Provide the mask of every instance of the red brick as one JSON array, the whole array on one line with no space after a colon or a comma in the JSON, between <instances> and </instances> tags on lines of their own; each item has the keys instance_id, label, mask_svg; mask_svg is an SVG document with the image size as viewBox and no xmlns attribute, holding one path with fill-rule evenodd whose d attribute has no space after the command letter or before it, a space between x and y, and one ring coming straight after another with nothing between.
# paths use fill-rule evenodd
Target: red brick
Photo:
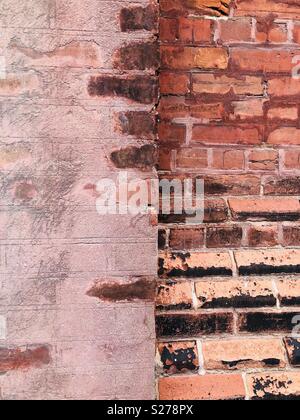
<instances>
[{"instance_id":1,"label":"red brick","mask_svg":"<svg viewBox=\"0 0 300 420\"><path fill-rule=\"evenodd\" d=\"M227 76L201 73L199 74L193 74L193 92L197 94L201 94L205 93L210 94L219 94L223 95L228 94L232 92L237 95L263 95L263 86L261 77L251 76L241 76L236 78Z\"/></svg>"},{"instance_id":2,"label":"red brick","mask_svg":"<svg viewBox=\"0 0 300 420\"><path fill-rule=\"evenodd\" d=\"M178 23L177 19L161 18L160 21L160 28L159 37L160 41L168 41L170 42L178 40L179 36L179 32Z\"/></svg>"},{"instance_id":3,"label":"red brick","mask_svg":"<svg viewBox=\"0 0 300 420\"><path fill-rule=\"evenodd\" d=\"M204 367L209 370L232 370L243 369L266 368L282 368L286 367L285 356L285 352L282 343L280 339L238 339L236 340L230 340L210 341L204 342L202 346L204 357Z\"/></svg>"},{"instance_id":4,"label":"red brick","mask_svg":"<svg viewBox=\"0 0 300 420\"><path fill-rule=\"evenodd\" d=\"M293 34L294 43L295 42L299 44L300 44L300 26L299 24L295 24Z\"/></svg>"},{"instance_id":5,"label":"red brick","mask_svg":"<svg viewBox=\"0 0 300 420\"><path fill-rule=\"evenodd\" d=\"M169 245L171 249L178 250L187 250L196 249L204 246L204 228L178 228L176 229L171 229L169 237Z\"/></svg>"},{"instance_id":6,"label":"red brick","mask_svg":"<svg viewBox=\"0 0 300 420\"><path fill-rule=\"evenodd\" d=\"M280 195L284 196L293 195L300 195L300 177L289 177L287 176L279 178L273 177L268 177L264 182L264 195Z\"/></svg>"},{"instance_id":7,"label":"red brick","mask_svg":"<svg viewBox=\"0 0 300 420\"><path fill-rule=\"evenodd\" d=\"M195 19L194 22L194 43L210 42L212 39L213 26L213 22L211 20L205 19Z\"/></svg>"},{"instance_id":8,"label":"red brick","mask_svg":"<svg viewBox=\"0 0 300 420\"><path fill-rule=\"evenodd\" d=\"M231 103L232 108L232 112L230 116L231 120L238 120L242 121L254 119L262 118L264 114L263 108L265 100L263 99L250 99L246 100L240 101L235 101Z\"/></svg>"},{"instance_id":9,"label":"red brick","mask_svg":"<svg viewBox=\"0 0 300 420\"><path fill-rule=\"evenodd\" d=\"M290 76L286 77L280 77L276 76L278 77L273 77L269 79L268 84L268 93L273 97L299 96L300 94L300 85L299 80L295 79Z\"/></svg>"},{"instance_id":10,"label":"red brick","mask_svg":"<svg viewBox=\"0 0 300 420\"><path fill-rule=\"evenodd\" d=\"M189 91L189 83L190 85L189 75L184 73L161 72L160 75L160 88L161 94L169 94L178 95L182 94L183 95L188 93Z\"/></svg>"},{"instance_id":11,"label":"red brick","mask_svg":"<svg viewBox=\"0 0 300 420\"><path fill-rule=\"evenodd\" d=\"M171 281L163 283L163 282L159 283L157 288L156 305L157 309L164 310L192 309L192 284L189 282L179 282Z\"/></svg>"},{"instance_id":12,"label":"red brick","mask_svg":"<svg viewBox=\"0 0 300 420\"><path fill-rule=\"evenodd\" d=\"M158 108L161 118L164 119L185 118L190 116L195 118L213 120L222 120L225 114L224 104L217 102L212 103L202 102L199 100L188 100L182 97L176 97L170 96L168 97L162 97Z\"/></svg>"},{"instance_id":13,"label":"red brick","mask_svg":"<svg viewBox=\"0 0 300 420\"><path fill-rule=\"evenodd\" d=\"M225 170L231 170L244 169L245 165L245 160L244 151L240 150L223 150L215 149L213 152L213 156L212 167L216 169Z\"/></svg>"},{"instance_id":14,"label":"red brick","mask_svg":"<svg viewBox=\"0 0 300 420\"><path fill-rule=\"evenodd\" d=\"M161 122L158 127L158 132L160 140L163 143L183 143L185 140L186 131L186 127L183 125L169 123L165 122Z\"/></svg>"},{"instance_id":15,"label":"red brick","mask_svg":"<svg viewBox=\"0 0 300 420\"><path fill-rule=\"evenodd\" d=\"M286 150L284 154L284 165L286 169L290 170L297 169L295 170L300 170L300 150Z\"/></svg>"},{"instance_id":16,"label":"red brick","mask_svg":"<svg viewBox=\"0 0 300 420\"><path fill-rule=\"evenodd\" d=\"M230 19L226 21L220 21L220 38L221 42L225 43L236 42L247 42L251 41L252 35L252 26L251 19L244 18L246 19Z\"/></svg>"},{"instance_id":17,"label":"red brick","mask_svg":"<svg viewBox=\"0 0 300 420\"><path fill-rule=\"evenodd\" d=\"M273 247L279 245L278 232L277 225L273 226L274 225L251 225L248 230L248 246L253 247Z\"/></svg>"},{"instance_id":18,"label":"red brick","mask_svg":"<svg viewBox=\"0 0 300 420\"><path fill-rule=\"evenodd\" d=\"M292 225L286 225L284 226L283 227L283 245L286 246L300 246L300 226L296 225L290 226Z\"/></svg>"},{"instance_id":19,"label":"red brick","mask_svg":"<svg viewBox=\"0 0 300 420\"><path fill-rule=\"evenodd\" d=\"M228 54L226 50L227 49L211 47L190 47L168 46L161 46L161 62L162 68L175 69L182 70L198 68L205 69L226 69L228 65Z\"/></svg>"},{"instance_id":20,"label":"red brick","mask_svg":"<svg viewBox=\"0 0 300 420\"><path fill-rule=\"evenodd\" d=\"M217 223L226 221L228 218L228 208L226 203L225 200L221 199L208 199L210 200L205 200L205 209L204 222L207 223Z\"/></svg>"},{"instance_id":21,"label":"red brick","mask_svg":"<svg viewBox=\"0 0 300 420\"><path fill-rule=\"evenodd\" d=\"M249 157L249 169L253 170L264 171L274 171L276 168L278 164L278 151L272 150L262 150L258 149L250 152Z\"/></svg>"},{"instance_id":22,"label":"red brick","mask_svg":"<svg viewBox=\"0 0 300 420\"><path fill-rule=\"evenodd\" d=\"M206 240L206 244L208 248L231 248L240 247L242 242L243 232L242 228L237 226L225 226L221 227L208 227L207 230Z\"/></svg>"},{"instance_id":23,"label":"red brick","mask_svg":"<svg viewBox=\"0 0 300 420\"><path fill-rule=\"evenodd\" d=\"M273 107L268 110L267 117L272 120L273 120L294 121L298 119L298 108L295 106L289 106L285 107Z\"/></svg>"},{"instance_id":24,"label":"red brick","mask_svg":"<svg viewBox=\"0 0 300 420\"><path fill-rule=\"evenodd\" d=\"M258 50L260 49L245 49L235 48L231 53L231 63L233 67L237 70L242 71L268 73L273 73L275 68L277 73L291 73L294 67L293 60L292 62L294 56L297 55L297 51L290 51L270 49Z\"/></svg>"},{"instance_id":25,"label":"red brick","mask_svg":"<svg viewBox=\"0 0 300 420\"><path fill-rule=\"evenodd\" d=\"M229 14L229 8L230 0L168 0L160 0L160 7L163 14L172 15L176 15L181 14L186 15L190 11L196 14L203 15L215 16L220 17L220 16Z\"/></svg>"},{"instance_id":26,"label":"red brick","mask_svg":"<svg viewBox=\"0 0 300 420\"><path fill-rule=\"evenodd\" d=\"M284 220L296 220L300 219L300 205L299 200L292 198L279 199L267 198L254 199L246 198L244 199L230 199L229 204L234 220L269 220L273 221Z\"/></svg>"},{"instance_id":27,"label":"red brick","mask_svg":"<svg viewBox=\"0 0 300 420\"><path fill-rule=\"evenodd\" d=\"M247 0L236 0L236 9L235 14L238 16L250 16L276 14L276 17L283 18L300 19L300 8L297 2L286 0L281 1L265 0L251 0L251 3Z\"/></svg>"},{"instance_id":28,"label":"red brick","mask_svg":"<svg viewBox=\"0 0 300 420\"><path fill-rule=\"evenodd\" d=\"M204 177L205 185L205 193L208 195L232 195L236 196L243 195L255 195L259 194L260 190L260 178L255 176L247 175L224 175L220 176L216 175L214 176L208 176Z\"/></svg>"},{"instance_id":29,"label":"red brick","mask_svg":"<svg viewBox=\"0 0 300 420\"><path fill-rule=\"evenodd\" d=\"M245 399L245 390L242 375L233 375L219 374L217 375L194 376L161 378L159 381L159 400L228 400Z\"/></svg>"},{"instance_id":30,"label":"red brick","mask_svg":"<svg viewBox=\"0 0 300 420\"><path fill-rule=\"evenodd\" d=\"M192 140L198 143L209 144L218 144L222 145L227 144L251 144L255 145L261 143L262 139L260 131L257 127L250 127L228 126L213 126L195 125L193 129L193 133Z\"/></svg>"},{"instance_id":31,"label":"red brick","mask_svg":"<svg viewBox=\"0 0 300 420\"><path fill-rule=\"evenodd\" d=\"M159 147L159 156L158 169L161 170L165 171L169 171L173 170L173 167L175 163L173 158L173 154L171 149L169 147L167 148Z\"/></svg>"},{"instance_id":32,"label":"red brick","mask_svg":"<svg viewBox=\"0 0 300 420\"><path fill-rule=\"evenodd\" d=\"M283 127L285 128L280 128L273 131L269 136L267 141L269 144L280 145L300 145L300 131L298 128L294 127Z\"/></svg>"},{"instance_id":33,"label":"red brick","mask_svg":"<svg viewBox=\"0 0 300 420\"><path fill-rule=\"evenodd\" d=\"M176 162L177 168L183 169L184 168L191 168L192 170L196 170L207 168L208 164L208 160L207 151L205 150L195 150L190 148L186 148L179 151L178 150Z\"/></svg>"}]
</instances>

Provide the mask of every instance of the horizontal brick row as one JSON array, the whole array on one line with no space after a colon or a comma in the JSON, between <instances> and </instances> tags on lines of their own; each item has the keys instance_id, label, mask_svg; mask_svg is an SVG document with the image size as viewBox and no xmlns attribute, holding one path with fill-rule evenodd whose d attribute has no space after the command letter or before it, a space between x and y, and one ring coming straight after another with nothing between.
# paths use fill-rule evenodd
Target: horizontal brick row
<instances>
[{"instance_id":1,"label":"horizontal brick row","mask_svg":"<svg viewBox=\"0 0 300 420\"><path fill-rule=\"evenodd\" d=\"M283 224L271 223L229 223L225 224L219 224L207 226L203 225L195 227L191 226L176 225L159 229L159 247L161 250L168 249L176 251L187 251L205 248L236 248L247 247L251 248L264 247L276 247L280 245L287 246L300 246L300 227L298 223L287 223ZM276 213L270 218L280 217Z\"/></svg>"},{"instance_id":2,"label":"horizontal brick row","mask_svg":"<svg viewBox=\"0 0 300 420\"><path fill-rule=\"evenodd\" d=\"M295 274L300 273L300 249L278 249L274 250L262 249L254 249L250 250L238 250L233 252L234 259L228 251L193 251L189 252L171 251L165 251L160 253L159 266L159 275L164 278L181 277L229 276L232 276L234 272L238 272L240 276L256 275L279 274Z\"/></svg>"},{"instance_id":3,"label":"horizontal brick row","mask_svg":"<svg viewBox=\"0 0 300 420\"><path fill-rule=\"evenodd\" d=\"M299 24L294 26L289 25L289 21L277 20L275 15L268 18L268 24L262 19L256 19L251 17L239 18L230 18L226 20L215 21L210 19L179 16L177 17L162 17L160 20L160 39L162 42L191 44L195 45L200 44L218 44L231 45L245 43L262 43L283 44L287 43L292 44L299 44L300 40L299 35Z\"/></svg>"},{"instance_id":4,"label":"horizontal brick row","mask_svg":"<svg viewBox=\"0 0 300 420\"><path fill-rule=\"evenodd\" d=\"M250 373L246 375L246 381L245 383L241 374L208 374L204 376L178 376L162 378L159 381L159 391L161 400L242 400L246 399L257 400L290 400L300 399L300 372L292 371L280 372L274 372Z\"/></svg>"},{"instance_id":5,"label":"horizontal brick row","mask_svg":"<svg viewBox=\"0 0 300 420\"><path fill-rule=\"evenodd\" d=\"M245 338L218 339L190 341L162 341L157 344L157 368L160 373L169 375L191 373L197 374L204 371L235 371L239 370L243 371L253 369L283 369L289 367L300 367L300 340L292 337L286 337L283 339L279 337L273 338Z\"/></svg>"},{"instance_id":6,"label":"horizontal brick row","mask_svg":"<svg viewBox=\"0 0 300 420\"><path fill-rule=\"evenodd\" d=\"M275 308L279 305L283 307L289 307L300 306L300 282L298 277L289 276L267 277L253 277L245 279L241 278L227 279L205 279L201 281L181 280L183 281L175 280L162 281L158 284L156 304L158 309L166 311L188 309L214 309L237 308L256 308L271 307Z\"/></svg>"},{"instance_id":7,"label":"horizontal brick row","mask_svg":"<svg viewBox=\"0 0 300 420\"><path fill-rule=\"evenodd\" d=\"M244 149L236 150L220 148L203 148L187 146L180 149L175 148L172 150L165 146L160 148L159 165L159 169L163 171L170 171L174 172L183 171L189 171L193 172L200 171L204 173L216 172L220 171L228 173L231 171L240 173L245 172L249 173L254 172L260 172L271 173L284 172L288 175L290 171L300 171L300 149L291 150L281 149L277 150L269 149ZM167 126L164 126L163 132L166 133L164 130ZM174 124L171 130L175 129ZM169 134L173 138L179 139Z\"/></svg>"},{"instance_id":8,"label":"horizontal brick row","mask_svg":"<svg viewBox=\"0 0 300 420\"><path fill-rule=\"evenodd\" d=\"M238 313L236 323L232 312L213 312L209 311L173 313L171 312L157 315L156 320L157 336L161 338L191 338L207 336L221 335L225 334L232 335L237 327L238 333L245 334L291 334L299 321L299 311L275 311L259 310L261 311L243 312Z\"/></svg>"}]
</instances>

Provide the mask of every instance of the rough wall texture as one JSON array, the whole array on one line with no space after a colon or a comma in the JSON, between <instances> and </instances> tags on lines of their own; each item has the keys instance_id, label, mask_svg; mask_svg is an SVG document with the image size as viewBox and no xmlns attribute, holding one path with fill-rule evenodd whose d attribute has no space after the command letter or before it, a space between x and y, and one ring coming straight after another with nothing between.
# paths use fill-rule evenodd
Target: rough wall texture
<instances>
[{"instance_id":1,"label":"rough wall texture","mask_svg":"<svg viewBox=\"0 0 300 420\"><path fill-rule=\"evenodd\" d=\"M298 320L293 318L300 313L300 205L300 144L299 113L300 79L291 76L300 60L300 2L287 0L161 0L160 39L161 43L160 108L160 177L204 177L206 195L204 223L198 226L187 224L184 216L161 217L160 242L160 282L157 295L158 370L161 376L158 382L160 399L233 399L294 398L300 396L300 341L290 336Z\"/></svg>"},{"instance_id":2,"label":"rough wall texture","mask_svg":"<svg viewBox=\"0 0 300 420\"><path fill-rule=\"evenodd\" d=\"M132 176L154 176L155 152L153 144L155 137L155 122L151 112L158 98L155 73L158 60L155 44L157 27L157 10L155 1L79 0L1 0L0 9L1 38L0 43L1 69L0 91L0 184L0 398L5 399L146 399L154 397L154 364L155 344L153 299L157 260L157 228L149 216L99 216L96 211L96 182L106 176L115 177L120 169L127 169Z\"/></svg>"}]
</instances>

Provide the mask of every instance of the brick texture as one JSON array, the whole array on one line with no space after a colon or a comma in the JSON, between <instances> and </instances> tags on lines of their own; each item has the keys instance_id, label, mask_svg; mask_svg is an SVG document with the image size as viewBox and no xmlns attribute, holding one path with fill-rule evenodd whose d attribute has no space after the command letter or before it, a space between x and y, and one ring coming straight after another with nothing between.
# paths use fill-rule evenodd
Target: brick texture
<instances>
[{"instance_id":1,"label":"brick texture","mask_svg":"<svg viewBox=\"0 0 300 420\"><path fill-rule=\"evenodd\" d=\"M159 119L162 128L159 137L161 152L159 171L160 179L203 179L205 192L204 221L196 224L185 214L160 215L159 289L156 320L158 344L158 386L160 399L298 399L300 392L299 314L300 310L300 226L300 147L299 112L300 84L299 76L300 2L285 0L236 0L231 2L214 0L160 0L160 40L161 55ZM188 371L174 366L174 352L183 358L182 366L190 360ZM169 358L162 357L162 346L170 345ZM160 284L172 283L167 292Z\"/></svg>"}]
</instances>

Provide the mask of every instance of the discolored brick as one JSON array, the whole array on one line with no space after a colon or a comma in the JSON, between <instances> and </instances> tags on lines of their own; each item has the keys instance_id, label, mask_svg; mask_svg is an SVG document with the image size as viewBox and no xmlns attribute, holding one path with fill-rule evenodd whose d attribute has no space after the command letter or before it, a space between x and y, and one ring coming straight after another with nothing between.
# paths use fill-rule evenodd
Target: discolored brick
<instances>
[{"instance_id":1,"label":"discolored brick","mask_svg":"<svg viewBox=\"0 0 300 420\"><path fill-rule=\"evenodd\" d=\"M176 314L161 314L156 316L156 329L158 337L191 337L215 334L232 333L233 331L233 313L219 313L204 313L192 314L188 313Z\"/></svg>"},{"instance_id":2,"label":"discolored brick","mask_svg":"<svg viewBox=\"0 0 300 420\"><path fill-rule=\"evenodd\" d=\"M192 284L189 282L178 282L170 280L171 281L159 283L157 287L156 304L157 309L162 310L176 310L191 309L193 304L192 293Z\"/></svg>"},{"instance_id":3,"label":"discolored brick","mask_svg":"<svg viewBox=\"0 0 300 420\"><path fill-rule=\"evenodd\" d=\"M160 357L161 362L163 366L164 372L169 374L184 373L197 370L199 366L198 353L196 342L167 342L158 344L158 349Z\"/></svg>"},{"instance_id":4,"label":"discolored brick","mask_svg":"<svg viewBox=\"0 0 300 420\"><path fill-rule=\"evenodd\" d=\"M196 283L196 294L201 308L206 309L226 308L230 307L239 308L243 308L276 306L276 298L273 289L272 282L268 280L263 280L258 278L247 281L243 280L232 280L204 281Z\"/></svg>"}]
</instances>

